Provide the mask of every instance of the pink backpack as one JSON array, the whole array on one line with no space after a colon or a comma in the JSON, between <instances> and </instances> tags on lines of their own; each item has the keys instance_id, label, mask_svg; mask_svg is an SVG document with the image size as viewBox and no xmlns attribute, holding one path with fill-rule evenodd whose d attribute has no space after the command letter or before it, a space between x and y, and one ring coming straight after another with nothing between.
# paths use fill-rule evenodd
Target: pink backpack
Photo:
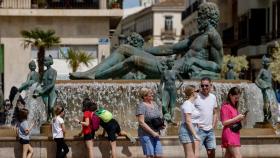
<instances>
[{"instance_id":1,"label":"pink backpack","mask_svg":"<svg viewBox=\"0 0 280 158\"><path fill-rule=\"evenodd\" d=\"M97 131L99 128L100 122L100 118L96 115L95 115L94 111L92 114L91 121L91 127L93 131Z\"/></svg>"}]
</instances>

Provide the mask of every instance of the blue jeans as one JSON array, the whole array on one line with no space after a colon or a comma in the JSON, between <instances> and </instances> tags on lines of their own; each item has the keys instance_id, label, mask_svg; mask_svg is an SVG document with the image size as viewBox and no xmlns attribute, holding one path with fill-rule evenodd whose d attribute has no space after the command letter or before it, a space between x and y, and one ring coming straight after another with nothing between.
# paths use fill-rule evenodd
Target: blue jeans
<instances>
[{"instance_id":1,"label":"blue jeans","mask_svg":"<svg viewBox=\"0 0 280 158\"><path fill-rule=\"evenodd\" d=\"M144 155L149 156L161 156L163 152L161 144L160 139L155 137L144 135L146 136L140 136L140 143L141 143Z\"/></svg>"},{"instance_id":2,"label":"blue jeans","mask_svg":"<svg viewBox=\"0 0 280 158\"><path fill-rule=\"evenodd\" d=\"M199 127L198 133L200 137L201 141L201 145L204 145L206 149L215 149L216 147L216 140L214 132L214 130L212 129L208 131L204 130L200 128Z\"/></svg>"}]
</instances>

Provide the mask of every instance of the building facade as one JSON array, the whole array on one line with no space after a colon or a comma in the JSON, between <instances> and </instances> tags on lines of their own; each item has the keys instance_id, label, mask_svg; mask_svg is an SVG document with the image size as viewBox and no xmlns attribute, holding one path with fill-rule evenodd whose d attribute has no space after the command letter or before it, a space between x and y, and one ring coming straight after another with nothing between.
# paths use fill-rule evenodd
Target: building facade
<instances>
[{"instance_id":1,"label":"building facade","mask_svg":"<svg viewBox=\"0 0 280 158\"><path fill-rule=\"evenodd\" d=\"M184 0L165 0L143 9L136 13L127 17L121 21L120 25L121 29L121 33L127 35L132 32L136 32L142 35L146 42L147 46L156 46L166 44L172 44L177 42L180 40L182 27L181 20L181 14L185 7Z\"/></svg>"},{"instance_id":2,"label":"building facade","mask_svg":"<svg viewBox=\"0 0 280 158\"><path fill-rule=\"evenodd\" d=\"M46 54L51 54L55 60L54 67L58 72L58 75L67 75L71 70L65 61L59 53L59 49L65 52L70 48L83 50L93 55L96 59L91 66L93 66L103 58L110 54L110 36L117 26L123 15L122 7L122 3L120 0L118 5L102 0L92 0L94 1L82 0L67 1L53 0L40 1L34 0L2 0L0 3L0 42L3 46L4 58L3 57L4 65L3 80L2 80L5 98L9 95L10 88L13 86L18 86L26 80L28 69L28 64L32 59L36 59L37 50L33 47L24 49L22 44L23 40L20 34L20 30L30 30L35 28L39 28L44 30L51 29L55 31L57 36L61 37L61 42L60 46L46 50Z\"/></svg>"}]
</instances>

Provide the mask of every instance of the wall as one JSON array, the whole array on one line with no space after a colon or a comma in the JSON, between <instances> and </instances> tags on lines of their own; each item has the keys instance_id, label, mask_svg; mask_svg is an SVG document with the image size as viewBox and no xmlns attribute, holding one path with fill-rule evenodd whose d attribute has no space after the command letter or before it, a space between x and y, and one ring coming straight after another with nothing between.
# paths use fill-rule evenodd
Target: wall
<instances>
[{"instance_id":1,"label":"wall","mask_svg":"<svg viewBox=\"0 0 280 158\"><path fill-rule=\"evenodd\" d=\"M248 12L249 9L256 8L265 8L269 7L270 1L271 0L238 0L238 16L240 16Z\"/></svg>"},{"instance_id":2,"label":"wall","mask_svg":"<svg viewBox=\"0 0 280 158\"><path fill-rule=\"evenodd\" d=\"M179 41L181 33L182 28L181 17L181 12L154 12L153 19L153 27L154 33L153 31L154 40L153 45L155 46L162 45L166 42L170 42L175 43ZM173 29L177 30L176 31L176 36L175 40L169 41L162 41L161 38L161 30L165 28L165 16L173 16Z\"/></svg>"},{"instance_id":3,"label":"wall","mask_svg":"<svg viewBox=\"0 0 280 158\"><path fill-rule=\"evenodd\" d=\"M110 54L110 43L107 45L99 45L98 40L103 37L109 37L109 18L95 17L30 17L24 17L17 16L13 17L1 16L0 19L1 22L0 27L1 41L5 46L5 68L4 72L5 76L4 81L4 94L6 99L9 94L10 89L12 85L18 86L25 81L28 71L28 63L31 59L31 52L30 48L24 49L22 45L22 40L20 33L21 30L29 30L33 28L38 27L44 29L51 29L55 30L57 36L61 37L61 44L71 44L98 45L98 58L100 62L102 55L107 56Z\"/></svg>"}]
</instances>

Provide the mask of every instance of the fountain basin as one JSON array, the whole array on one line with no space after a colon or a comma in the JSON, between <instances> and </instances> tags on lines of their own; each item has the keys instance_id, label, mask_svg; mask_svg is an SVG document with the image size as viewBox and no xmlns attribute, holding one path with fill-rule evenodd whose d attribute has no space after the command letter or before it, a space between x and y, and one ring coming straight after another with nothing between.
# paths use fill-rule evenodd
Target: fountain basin
<instances>
[{"instance_id":1,"label":"fountain basin","mask_svg":"<svg viewBox=\"0 0 280 158\"><path fill-rule=\"evenodd\" d=\"M241 152L244 158L275 158L279 157L280 144L280 137L275 135L272 129L247 128L249 129L242 129L241 132ZM55 158L55 150L56 146L54 142L51 137L41 136L31 136L31 144L34 149L34 158ZM121 136L117 141L117 157L122 158L130 157L135 158L144 158L141 147L139 141L135 144L128 143L130 142ZM1 136L0 139L0 158L17 158L21 156L21 146L18 141L15 137L5 137ZM178 136L165 136L160 138L163 145L164 157L173 158L182 158L184 153L181 145L178 139ZM69 134L66 138L66 142L69 146L70 151L67 157L72 158L86 157L86 149L82 138L70 136ZM94 153L96 158L109 158L109 142L103 138L95 140L94 145ZM220 146L221 140L220 134L222 130L216 130L215 132L217 136L216 138L217 142L216 157L218 158L222 158L222 150ZM202 158L206 158L206 154L204 149L201 149L200 154Z\"/></svg>"}]
</instances>

